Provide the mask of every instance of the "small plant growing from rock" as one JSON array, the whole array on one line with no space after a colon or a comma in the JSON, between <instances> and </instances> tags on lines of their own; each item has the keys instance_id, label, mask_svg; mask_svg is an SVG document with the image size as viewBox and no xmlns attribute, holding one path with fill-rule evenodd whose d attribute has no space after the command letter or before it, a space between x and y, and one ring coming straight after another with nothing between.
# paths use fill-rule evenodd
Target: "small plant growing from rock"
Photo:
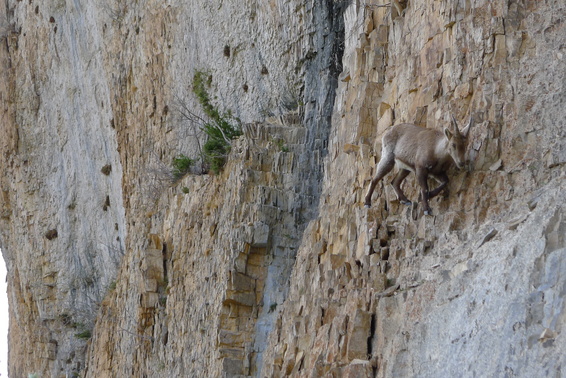
<instances>
[{"instance_id":1,"label":"small plant growing from rock","mask_svg":"<svg viewBox=\"0 0 566 378\"><path fill-rule=\"evenodd\" d=\"M167 296L165 295L160 295L158 300L160 305L160 306L165 307L166 307L167 300Z\"/></svg>"},{"instance_id":2,"label":"small plant growing from rock","mask_svg":"<svg viewBox=\"0 0 566 378\"><path fill-rule=\"evenodd\" d=\"M172 174L175 181L179 180L189 172L191 167L194 163L194 160L190 158L183 154L181 154L174 158L172 162Z\"/></svg>"},{"instance_id":3,"label":"small plant growing from rock","mask_svg":"<svg viewBox=\"0 0 566 378\"><path fill-rule=\"evenodd\" d=\"M217 174L221 171L226 162L227 155L229 154L231 147L231 141L243 134L242 133L239 120L233 117L230 112L221 113L211 102L207 89L211 84L212 79L211 76L201 71L197 71L193 78L193 91L202 107L204 112L211 121L205 122L201 129L205 134L207 138L202 149L203 160L207 163L211 171Z\"/></svg>"},{"instance_id":4,"label":"small plant growing from rock","mask_svg":"<svg viewBox=\"0 0 566 378\"><path fill-rule=\"evenodd\" d=\"M289 152L289 148L286 145L284 140L282 139L278 139L274 141L277 146L281 152Z\"/></svg>"},{"instance_id":5,"label":"small plant growing from rock","mask_svg":"<svg viewBox=\"0 0 566 378\"><path fill-rule=\"evenodd\" d=\"M70 315L66 313L63 313L59 315L59 320L66 326L71 326L72 324L72 319Z\"/></svg>"},{"instance_id":6,"label":"small plant growing from rock","mask_svg":"<svg viewBox=\"0 0 566 378\"><path fill-rule=\"evenodd\" d=\"M110 291L114 291L116 288L116 281L112 281L109 285L108 290Z\"/></svg>"},{"instance_id":7,"label":"small plant growing from rock","mask_svg":"<svg viewBox=\"0 0 566 378\"><path fill-rule=\"evenodd\" d=\"M92 334L90 330L85 330L79 333L76 333L75 336L76 337L80 339L86 340L91 338Z\"/></svg>"}]
</instances>

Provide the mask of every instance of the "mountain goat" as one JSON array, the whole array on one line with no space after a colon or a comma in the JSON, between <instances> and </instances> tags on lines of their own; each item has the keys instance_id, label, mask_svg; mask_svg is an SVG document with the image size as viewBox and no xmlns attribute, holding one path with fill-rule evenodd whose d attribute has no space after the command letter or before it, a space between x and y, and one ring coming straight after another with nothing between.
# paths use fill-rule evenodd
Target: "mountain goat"
<instances>
[{"instance_id":1,"label":"mountain goat","mask_svg":"<svg viewBox=\"0 0 566 378\"><path fill-rule=\"evenodd\" d=\"M437 130L429 129L406 123L393 126L383 135L381 158L377 167L375 176L372 180L365 197L365 206L370 207L372 194L378 182L398 164L399 171L391 183L400 202L404 204L411 204L401 189L401 184L410 172L414 172L421 189L421 196L425 215L433 215L429 203L429 199L433 198L445 189L449 181L446 173L453 163L461 170L465 164L465 153L468 134L473 122L472 116L467 126L460 133L456 119L452 116L452 128L445 128L443 132ZM441 183L435 190L429 191L428 181L429 175Z\"/></svg>"}]
</instances>

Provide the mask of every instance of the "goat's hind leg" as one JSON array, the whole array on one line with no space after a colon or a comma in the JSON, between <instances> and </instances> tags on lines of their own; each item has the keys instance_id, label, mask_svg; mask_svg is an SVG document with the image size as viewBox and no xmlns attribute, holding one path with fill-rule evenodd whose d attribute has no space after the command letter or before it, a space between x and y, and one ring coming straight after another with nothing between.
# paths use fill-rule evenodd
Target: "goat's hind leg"
<instances>
[{"instance_id":1,"label":"goat's hind leg","mask_svg":"<svg viewBox=\"0 0 566 378\"><path fill-rule=\"evenodd\" d=\"M401 203L405 205L411 205L411 201L409 201L403 192L401 188L401 184L410 172L409 170L405 169L400 169L399 171L393 180L391 184L395 191L400 202Z\"/></svg>"},{"instance_id":2,"label":"goat's hind leg","mask_svg":"<svg viewBox=\"0 0 566 378\"><path fill-rule=\"evenodd\" d=\"M386 153L389 151L383 151L381 160L380 160L376 169L376 176L372 179L366 195L364 205L369 208L371 205L371 198L377 184L384 176L392 170L395 164L394 157L392 153Z\"/></svg>"}]
</instances>

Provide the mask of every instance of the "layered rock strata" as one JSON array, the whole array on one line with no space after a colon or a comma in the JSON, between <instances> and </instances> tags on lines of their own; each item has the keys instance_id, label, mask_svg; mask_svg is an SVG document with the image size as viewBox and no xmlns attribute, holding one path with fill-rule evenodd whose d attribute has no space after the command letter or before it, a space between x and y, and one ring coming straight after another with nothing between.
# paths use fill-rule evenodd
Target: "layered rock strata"
<instances>
[{"instance_id":1,"label":"layered rock strata","mask_svg":"<svg viewBox=\"0 0 566 378\"><path fill-rule=\"evenodd\" d=\"M392 6L384 1L256 1L138 2L39 2L8 0L0 9L1 186L0 245L7 263L10 305L10 376L280 376L391 376L558 375L564 362L564 279L561 272L565 262L564 178L565 28L566 7L559 1L401 1ZM449 192L431 201L433 217L423 216L415 180L410 175L403 188L414 203L408 208L397 201L388 176L377 188L371 209L363 208L363 196L378 161L383 132L394 123L409 122L438 130L448 125L451 113L462 123L474 116L468 149L469 171L450 171ZM207 73L214 106L241 119L244 134L234 142L226 167L219 176L192 174L171 183L170 159L183 153L196 158L201 141L185 110L202 115L191 88L195 72Z\"/></svg>"},{"instance_id":2,"label":"layered rock strata","mask_svg":"<svg viewBox=\"0 0 566 378\"><path fill-rule=\"evenodd\" d=\"M233 3L205 1L188 5L162 2L125 3L120 1L40 3L9 1L2 7L3 69L4 141L2 250L8 263L11 301L10 371L13 376L32 374L51 376L116 374L171 374L160 366L174 364L177 374L229 371L253 372L261 362L264 344L286 292L286 284L303 227L316 214L340 57L341 5L330 1L257 3L252 1ZM199 117L201 109L191 92L192 77L198 70L211 76L210 94L221 112L230 112L245 123L260 122L246 127L246 135L234 147L232 160L221 177L191 176L169 190L169 161L180 153L197 157L198 143L183 111L188 108ZM178 351L166 346L168 341L193 329L200 330L189 338L179 336ZM170 205L184 197L192 198L193 211ZM146 346L164 335L160 352ZM211 292L211 299L197 290L205 285ZM189 298L201 298L186 312ZM194 261L206 258L208 270ZM174 286L191 277L183 289ZM170 321L181 313L185 322ZM190 226L195 237L187 240ZM209 362L195 363L208 355ZM210 325L198 326L204 318ZM85 362L86 345L91 350Z\"/></svg>"},{"instance_id":3,"label":"layered rock strata","mask_svg":"<svg viewBox=\"0 0 566 378\"><path fill-rule=\"evenodd\" d=\"M300 246L290 288L277 330L272 333L267 354L274 364L264 365L263 376L402 376L551 375L560 373L565 345L560 332L564 324L564 279L559 272L564 262L564 129L562 120L565 97L564 83L564 6L556 2L425 2L410 2L401 14L378 5L382 3L351 5L346 12L346 47L341 84L338 88L319 218L310 223ZM399 203L387 177L377 188L372 209L363 209L362 202L381 150L381 135L390 125L407 121L438 130L449 125L451 112L464 124L472 115L476 121L469 138L470 171L452 171L448 194L433 201L433 217L424 216L420 204L408 207ZM417 202L419 192L413 175L403 185L408 197Z\"/></svg>"}]
</instances>

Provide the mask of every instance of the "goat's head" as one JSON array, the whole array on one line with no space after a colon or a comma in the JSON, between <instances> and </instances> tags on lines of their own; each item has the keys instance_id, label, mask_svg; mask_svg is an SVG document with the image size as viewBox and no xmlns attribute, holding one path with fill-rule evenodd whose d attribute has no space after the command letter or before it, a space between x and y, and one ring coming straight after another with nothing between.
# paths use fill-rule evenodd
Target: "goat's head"
<instances>
[{"instance_id":1,"label":"goat's head","mask_svg":"<svg viewBox=\"0 0 566 378\"><path fill-rule=\"evenodd\" d=\"M454 161L458 169L463 169L466 163L466 157L465 157L467 137L474 118L470 117L469 124L461 131L459 130L457 122L454 116L452 114L452 129L446 127L444 130L445 135L448 140L448 152Z\"/></svg>"}]
</instances>

